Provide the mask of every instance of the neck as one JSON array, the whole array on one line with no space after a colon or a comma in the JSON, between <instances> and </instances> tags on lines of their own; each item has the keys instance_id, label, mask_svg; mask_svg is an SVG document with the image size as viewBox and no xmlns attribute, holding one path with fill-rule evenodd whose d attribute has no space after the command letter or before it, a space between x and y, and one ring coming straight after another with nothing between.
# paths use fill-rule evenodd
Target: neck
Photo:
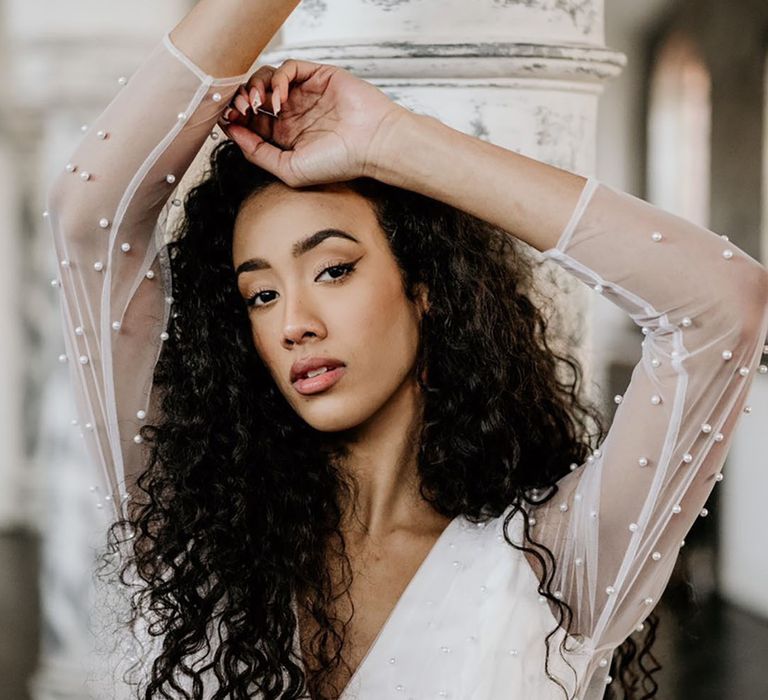
<instances>
[{"instance_id":1,"label":"neck","mask_svg":"<svg viewBox=\"0 0 768 700\"><path fill-rule=\"evenodd\" d=\"M355 486L352 503L346 505L341 528L348 533L375 539L383 538L397 530L414 526L414 520L427 518L434 512L429 504L420 496L417 468L418 442L423 412L423 397L414 379L408 378L381 408L367 420L344 435L348 452L342 467L350 476Z\"/></svg>"}]
</instances>

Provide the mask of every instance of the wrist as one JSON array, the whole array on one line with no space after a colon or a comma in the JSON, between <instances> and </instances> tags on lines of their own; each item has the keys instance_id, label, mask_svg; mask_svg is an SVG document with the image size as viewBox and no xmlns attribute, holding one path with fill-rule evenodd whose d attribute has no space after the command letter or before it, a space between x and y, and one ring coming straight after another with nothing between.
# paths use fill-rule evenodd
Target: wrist
<instances>
[{"instance_id":1,"label":"wrist","mask_svg":"<svg viewBox=\"0 0 768 700\"><path fill-rule=\"evenodd\" d=\"M429 117L414 112L397 104L394 109L383 119L369 145L364 170L364 175L398 187L406 187L409 177L408 168L413 156L418 155L414 150L422 138L420 134L424 127L424 120L437 121Z\"/></svg>"}]
</instances>

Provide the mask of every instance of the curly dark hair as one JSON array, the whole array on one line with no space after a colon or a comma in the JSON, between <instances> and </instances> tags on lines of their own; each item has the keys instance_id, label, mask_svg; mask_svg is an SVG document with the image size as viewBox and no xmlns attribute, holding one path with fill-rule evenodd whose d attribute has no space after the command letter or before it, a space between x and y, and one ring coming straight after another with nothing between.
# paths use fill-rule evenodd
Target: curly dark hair
<instances>
[{"instance_id":1,"label":"curly dark hair","mask_svg":"<svg viewBox=\"0 0 768 700\"><path fill-rule=\"evenodd\" d=\"M120 583L137 587L130 597L133 624L142 617L161 646L137 698L203 698L203 674L214 675L219 686L209 698L242 700L260 692L264 698L337 697L341 689L327 690L327 674L339 667L346 624L332 614L334 599L326 554L338 542L348 594L350 573L339 524L346 504L353 503L357 484L339 465L346 452L338 436L313 429L290 407L254 348L247 308L237 288L231 259L234 221L245 199L280 180L247 161L236 144L224 140L211 152L210 171L186 196L184 216L168 247L173 275L172 317L154 378L163 417L140 431L151 453L137 484L143 496L129 501L129 514L109 527L107 559L113 560L126 542L130 551L118 559ZM400 268L407 297L414 301L416 285L427 284L429 308L422 321L415 373L426 400L417 445L421 496L440 514L482 523L513 506L503 524L506 542L536 558L544 568L538 591L559 611L559 624L546 638L546 673L569 697L566 687L549 673L550 639L560 626L569 631L574 612L550 590L556 563L551 550L533 540L528 507L550 500L573 463L581 464L606 435L600 410L582 397L583 372L575 357L552 349L546 304L533 303L535 258L511 234L439 201L365 177L342 183L370 201ZM653 698L658 687L652 675L659 667L651 651L658 619L650 615L643 645L629 638L614 652L606 698ZM294 594L319 628L310 645L320 667L305 669L292 647L297 622L292 607ZM523 546L514 543L507 532L509 521L521 510L524 524ZM648 670L642 663L647 657L656 664Z\"/></svg>"}]
</instances>

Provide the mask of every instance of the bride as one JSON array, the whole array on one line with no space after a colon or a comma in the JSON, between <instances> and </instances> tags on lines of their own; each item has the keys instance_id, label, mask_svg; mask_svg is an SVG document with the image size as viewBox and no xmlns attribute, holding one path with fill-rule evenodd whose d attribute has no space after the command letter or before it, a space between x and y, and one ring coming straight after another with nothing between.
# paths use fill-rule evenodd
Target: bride
<instances>
[{"instance_id":1,"label":"bride","mask_svg":"<svg viewBox=\"0 0 768 700\"><path fill-rule=\"evenodd\" d=\"M716 484L759 361L768 323L768 271L720 235L601 183L474 138L396 104L372 85L335 66L292 60L250 69L299 0L201 0L152 52L93 125L49 189L48 218L60 266L61 309L72 383L94 472L94 506L114 510L109 549L121 555L121 581L133 587L130 609L159 647L136 660L142 669L134 698L450 698L479 700L620 697L653 697L653 609L664 590L684 539ZM642 355L606 435L600 412L581 397L581 368L573 356L553 351L545 310L535 304L532 270L543 255L618 305L644 332ZM209 171L182 199L173 191L216 124L228 136L211 153ZM183 206L179 227L169 230L169 212Z\"/></svg>"}]
</instances>

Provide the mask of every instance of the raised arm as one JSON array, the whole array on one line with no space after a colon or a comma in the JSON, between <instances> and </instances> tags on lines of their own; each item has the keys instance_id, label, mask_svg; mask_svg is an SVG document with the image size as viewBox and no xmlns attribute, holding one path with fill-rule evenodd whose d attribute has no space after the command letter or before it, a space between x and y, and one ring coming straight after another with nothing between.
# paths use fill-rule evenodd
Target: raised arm
<instances>
[{"instance_id":1,"label":"raised arm","mask_svg":"<svg viewBox=\"0 0 768 700\"><path fill-rule=\"evenodd\" d=\"M117 516L147 457L137 434L142 424L153 420L152 377L166 329L172 291L164 238L164 224L172 193L239 86L246 81L248 70L299 0L202 0L153 50L103 112L94 121L48 190L47 216L58 260L63 330L78 419L89 455L96 466L93 483L95 507L114 508Z\"/></svg>"},{"instance_id":2,"label":"raised arm","mask_svg":"<svg viewBox=\"0 0 768 700\"><path fill-rule=\"evenodd\" d=\"M601 448L560 481L558 495L536 511L535 537L554 551L559 568L552 587L575 610L575 628L598 650L608 651L623 641L650 612L666 586L684 536L700 515L720 473L751 384L759 369L761 350L768 328L768 271L723 236L660 209L634 196L460 133L430 117L404 116L381 141L373 167L381 179L435 197L503 227L543 252L549 258L624 310L645 333L641 356Z\"/></svg>"}]
</instances>

